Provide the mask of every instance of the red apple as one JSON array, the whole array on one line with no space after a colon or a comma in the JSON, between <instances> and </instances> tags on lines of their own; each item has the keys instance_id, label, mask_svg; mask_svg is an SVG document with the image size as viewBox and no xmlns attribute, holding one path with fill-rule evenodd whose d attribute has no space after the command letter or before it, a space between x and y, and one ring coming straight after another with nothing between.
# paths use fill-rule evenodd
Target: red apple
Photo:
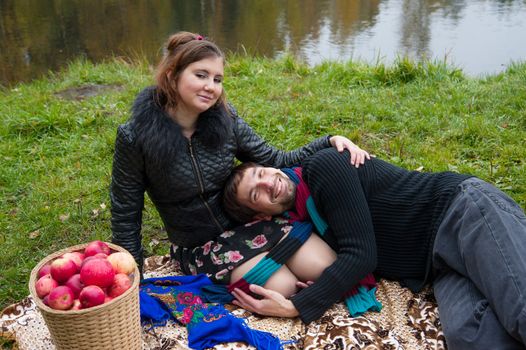
<instances>
[{"instance_id":1,"label":"red apple","mask_svg":"<svg viewBox=\"0 0 526 350\"><path fill-rule=\"evenodd\" d=\"M72 276L78 272L77 265L71 259L61 258L57 258L51 263L50 272L51 276L60 284L65 282Z\"/></svg>"},{"instance_id":2,"label":"red apple","mask_svg":"<svg viewBox=\"0 0 526 350\"><path fill-rule=\"evenodd\" d=\"M88 256L90 257L86 257L83 261L81 265L81 268L89 261L94 259L98 259L94 256Z\"/></svg>"},{"instance_id":3,"label":"red apple","mask_svg":"<svg viewBox=\"0 0 526 350\"><path fill-rule=\"evenodd\" d=\"M86 262L82 267L80 271L80 278L82 283L87 286L91 285L95 285L103 288L108 287L112 285L115 274L112 266L108 260L104 259L93 259Z\"/></svg>"},{"instance_id":4,"label":"red apple","mask_svg":"<svg viewBox=\"0 0 526 350\"><path fill-rule=\"evenodd\" d=\"M50 274L50 264L46 264L39 270L38 274L38 278L40 278L48 274Z\"/></svg>"},{"instance_id":5,"label":"red apple","mask_svg":"<svg viewBox=\"0 0 526 350\"><path fill-rule=\"evenodd\" d=\"M50 274L48 274L44 276L40 278L39 278L35 284L36 294L37 292L38 297L42 298L49 294L51 290L55 288L59 285L57 281L54 280Z\"/></svg>"},{"instance_id":6,"label":"red apple","mask_svg":"<svg viewBox=\"0 0 526 350\"><path fill-rule=\"evenodd\" d=\"M49 294L45 296L42 300L43 303L47 306L49 306Z\"/></svg>"},{"instance_id":7,"label":"red apple","mask_svg":"<svg viewBox=\"0 0 526 350\"><path fill-rule=\"evenodd\" d=\"M104 253L98 253L92 256L95 258L104 259L105 259L109 256L108 255Z\"/></svg>"},{"instance_id":8,"label":"red apple","mask_svg":"<svg viewBox=\"0 0 526 350\"><path fill-rule=\"evenodd\" d=\"M114 298L122 294L131 287L132 283L128 275L121 273L115 275L112 285L110 286L108 290L108 294L109 296Z\"/></svg>"},{"instance_id":9,"label":"red apple","mask_svg":"<svg viewBox=\"0 0 526 350\"><path fill-rule=\"evenodd\" d=\"M112 299L113 301L113 297L106 295L105 298L104 303L107 303L111 301Z\"/></svg>"},{"instance_id":10,"label":"red apple","mask_svg":"<svg viewBox=\"0 0 526 350\"><path fill-rule=\"evenodd\" d=\"M80 310L82 309L82 305L79 300L80 299L75 299L71 308L71 310Z\"/></svg>"},{"instance_id":11,"label":"red apple","mask_svg":"<svg viewBox=\"0 0 526 350\"><path fill-rule=\"evenodd\" d=\"M107 257L107 255L103 253L97 253L97 254L92 256L86 257L83 261L81 265L81 268L87 262L94 259L106 259Z\"/></svg>"},{"instance_id":12,"label":"red apple","mask_svg":"<svg viewBox=\"0 0 526 350\"><path fill-rule=\"evenodd\" d=\"M76 267L80 270L81 265L84 259L84 254L80 252L76 251L72 252L68 252L62 255L64 256L61 257L66 258L71 260L78 266Z\"/></svg>"},{"instance_id":13,"label":"red apple","mask_svg":"<svg viewBox=\"0 0 526 350\"><path fill-rule=\"evenodd\" d=\"M76 274L74 275L68 279L64 285L68 286L73 291L75 298L78 298L80 292L83 288L84 286L80 278L80 274Z\"/></svg>"},{"instance_id":14,"label":"red apple","mask_svg":"<svg viewBox=\"0 0 526 350\"><path fill-rule=\"evenodd\" d=\"M109 246L105 243L101 241L96 240L89 243L88 244L85 249L84 253L85 257L92 256L98 253L103 253L107 255L109 255L111 251L110 250Z\"/></svg>"},{"instance_id":15,"label":"red apple","mask_svg":"<svg viewBox=\"0 0 526 350\"><path fill-rule=\"evenodd\" d=\"M109 255L107 259L112 265L116 273L130 274L135 271L136 264L134 258L130 254L123 252L116 252Z\"/></svg>"},{"instance_id":16,"label":"red apple","mask_svg":"<svg viewBox=\"0 0 526 350\"><path fill-rule=\"evenodd\" d=\"M79 300L83 308L87 308L99 305L104 303L106 296L104 292L100 287L94 285L90 285L83 288L79 296Z\"/></svg>"},{"instance_id":17,"label":"red apple","mask_svg":"<svg viewBox=\"0 0 526 350\"><path fill-rule=\"evenodd\" d=\"M66 310L70 308L73 304L74 298L73 291L69 287L65 286L59 286L50 291L48 298L48 302L50 307L54 309L61 310Z\"/></svg>"}]
</instances>

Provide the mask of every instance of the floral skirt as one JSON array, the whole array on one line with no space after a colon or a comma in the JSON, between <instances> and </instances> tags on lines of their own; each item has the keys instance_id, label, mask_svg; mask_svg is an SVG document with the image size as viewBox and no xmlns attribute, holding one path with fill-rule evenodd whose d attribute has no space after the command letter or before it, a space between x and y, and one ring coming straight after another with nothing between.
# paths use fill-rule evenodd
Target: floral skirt
<instances>
[{"instance_id":1,"label":"floral skirt","mask_svg":"<svg viewBox=\"0 0 526 350\"><path fill-rule=\"evenodd\" d=\"M235 227L234 229L224 232L214 241L208 241L202 246L191 248L178 247L172 244L171 251L171 255L184 273L188 275L194 275L200 273L205 273L214 283L228 284L230 281L230 273L234 268L261 253L268 251L276 245L285 234L289 233L292 227L285 218L276 217L269 220L258 221Z\"/></svg>"}]
</instances>

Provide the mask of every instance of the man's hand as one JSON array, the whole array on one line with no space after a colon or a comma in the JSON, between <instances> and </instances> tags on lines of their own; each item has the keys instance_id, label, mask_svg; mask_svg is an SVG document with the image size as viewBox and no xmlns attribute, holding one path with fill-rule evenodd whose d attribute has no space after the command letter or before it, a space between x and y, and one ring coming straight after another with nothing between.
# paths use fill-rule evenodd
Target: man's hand
<instances>
[{"instance_id":1,"label":"man's hand","mask_svg":"<svg viewBox=\"0 0 526 350\"><path fill-rule=\"evenodd\" d=\"M251 284L250 287L250 291L261 296L263 299L256 299L237 288L232 291L232 293L236 299L232 303L247 310L261 315L283 317L287 317L291 318L299 315L299 313L292 302L279 293L256 285Z\"/></svg>"},{"instance_id":2,"label":"man's hand","mask_svg":"<svg viewBox=\"0 0 526 350\"><path fill-rule=\"evenodd\" d=\"M304 289L314 284L314 281L307 281L305 282L299 281L296 282L296 287L300 289Z\"/></svg>"},{"instance_id":3,"label":"man's hand","mask_svg":"<svg viewBox=\"0 0 526 350\"><path fill-rule=\"evenodd\" d=\"M335 148L341 153L345 150L349 150L351 159L350 160L351 164L358 168L360 165L364 164L365 160L370 158L369 153L363 150L347 138L342 136L337 135L333 136L329 139L330 144Z\"/></svg>"}]
</instances>

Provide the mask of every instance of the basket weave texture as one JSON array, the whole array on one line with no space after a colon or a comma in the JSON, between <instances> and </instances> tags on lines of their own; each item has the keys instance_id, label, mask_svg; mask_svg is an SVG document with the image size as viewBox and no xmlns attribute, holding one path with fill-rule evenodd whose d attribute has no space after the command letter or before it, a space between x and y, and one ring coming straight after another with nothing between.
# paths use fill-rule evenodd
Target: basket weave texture
<instances>
[{"instance_id":1,"label":"basket weave texture","mask_svg":"<svg viewBox=\"0 0 526 350\"><path fill-rule=\"evenodd\" d=\"M35 284L40 269L46 264L67 252L83 251L87 243L70 247L56 252L46 257L34 267L31 273L29 283L30 293L43 317L48 328L57 350L95 350L124 349L128 350L142 349L139 300L139 271L137 267L132 275L133 280L131 288L121 295L107 303L83 310L69 310L65 311L52 309L43 303L36 293ZM107 243L113 252L118 251L128 253L125 249L111 243Z\"/></svg>"}]
</instances>

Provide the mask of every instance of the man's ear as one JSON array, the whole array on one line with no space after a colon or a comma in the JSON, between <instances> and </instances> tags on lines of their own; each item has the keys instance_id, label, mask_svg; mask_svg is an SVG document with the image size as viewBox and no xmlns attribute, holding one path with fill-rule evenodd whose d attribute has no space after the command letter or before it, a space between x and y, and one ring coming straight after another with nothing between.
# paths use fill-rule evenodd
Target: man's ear
<instances>
[{"instance_id":1,"label":"man's ear","mask_svg":"<svg viewBox=\"0 0 526 350\"><path fill-rule=\"evenodd\" d=\"M258 220L269 221L273 218L272 217L271 215L267 215L263 213L257 213L253 218L254 220Z\"/></svg>"}]
</instances>

